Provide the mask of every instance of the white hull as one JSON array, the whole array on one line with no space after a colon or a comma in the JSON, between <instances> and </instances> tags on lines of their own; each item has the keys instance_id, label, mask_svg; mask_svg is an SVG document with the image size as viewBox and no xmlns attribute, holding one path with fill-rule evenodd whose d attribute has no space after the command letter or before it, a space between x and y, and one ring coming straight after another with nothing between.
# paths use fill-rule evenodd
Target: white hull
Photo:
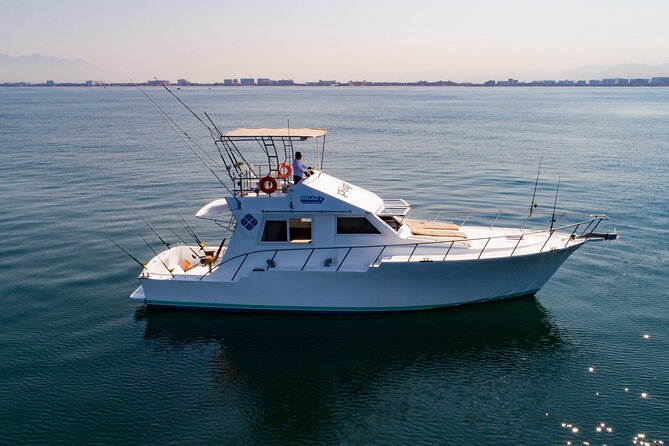
<instances>
[{"instance_id":1,"label":"white hull","mask_svg":"<svg viewBox=\"0 0 669 446\"><path fill-rule=\"evenodd\" d=\"M532 254L454 261L414 262L385 262L364 272L284 271L273 269L252 272L236 281L216 281L211 277L200 280L158 280L147 278L140 279L142 286L135 293L134 298L144 298L149 306L160 306L226 310L332 312L374 312L419 310L534 294L546 283L559 267L581 245L580 243L564 249L556 249Z\"/></svg>"}]
</instances>

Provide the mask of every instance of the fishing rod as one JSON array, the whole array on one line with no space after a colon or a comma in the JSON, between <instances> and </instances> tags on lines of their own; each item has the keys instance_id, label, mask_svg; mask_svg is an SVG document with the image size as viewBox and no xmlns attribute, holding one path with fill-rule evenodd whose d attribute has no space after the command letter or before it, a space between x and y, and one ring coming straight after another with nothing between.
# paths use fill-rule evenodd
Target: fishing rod
<instances>
[{"instance_id":1,"label":"fishing rod","mask_svg":"<svg viewBox=\"0 0 669 446\"><path fill-rule=\"evenodd\" d=\"M184 218L179 212L178 214L184 224L187 231L194 239L198 245L199 245L202 250L204 249L205 243L200 240L197 236L193 229L188 224Z\"/></svg>"},{"instance_id":2,"label":"fishing rod","mask_svg":"<svg viewBox=\"0 0 669 446\"><path fill-rule=\"evenodd\" d=\"M180 241L191 250L194 255L199 256L199 254L194 250L192 248L178 233L170 228L167 228L172 232L173 232Z\"/></svg>"},{"instance_id":3,"label":"fishing rod","mask_svg":"<svg viewBox=\"0 0 669 446\"><path fill-rule=\"evenodd\" d=\"M162 86L182 105L209 131L212 137L216 140L213 130L186 104L171 90L163 82ZM154 78L155 80L159 80L155 77ZM217 130L218 132L218 127ZM220 130L219 133L220 135Z\"/></svg>"},{"instance_id":4,"label":"fishing rod","mask_svg":"<svg viewBox=\"0 0 669 446\"><path fill-rule=\"evenodd\" d=\"M207 113L206 111L203 111L203 113L207 118L217 132L220 139L221 137L221 140L224 136L221 130L220 129L213 121Z\"/></svg>"},{"instance_id":5,"label":"fishing rod","mask_svg":"<svg viewBox=\"0 0 669 446\"><path fill-rule=\"evenodd\" d=\"M253 169L251 163L248 162L241 152L238 149L236 155L229 146L223 141L224 135L218 126L214 122L205 110L204 114L215 129L218 133L219 139L214 138L214 142L224 163L225 163L225 160L218 145L219 141L224 148L232 166L236 166L240 163L237 159L237 155L243 162L254 175L259 176ZM226 169L230 174L230 167L226 165Z\"/></svg>"},{"instance_id":6,"label":"fishing rod","mask_svg":"<svg viewBox=\"0 0 669 446\"><path fill-rule=\"evenodd\" d=\"M144 222L158 238L169 250L171 248L169 243L165 241L151 225L147 221L143 219Z\"/></svg>"},{"instance_id":7,"label":"fishing rod","mask_svg":"<svg viewBox=\"0 0 669 446\"><path fill-rule=\"evenodd\" d=\"M212 125L218 135L215 135L213 130L184 102L170 89L164 83L162 86L185 108L208 130L215 144L219 141L222 141L224 136L222 132L209 116L206 112L203 112ZM242 157L243 161L250 166L248 162ZM155 76L154 80L158 80Z\"/></svg>"},{"instance_id":8,"label":"fishing rod","mask_svg":"<svg viewBox=\"0 0 669 446\"><path fill-rule=\"evenodd\" d=\"M209 267L209 271L200 277L199 280L202 280L206 275L211 273L212 272L212 268L215 263L218 259L227 238L223 238L223 239L214 257L206 256L203 261L202 259L202 264L207 266Z\"/></svg>"},{"instance_id":9,"label":"fishing rod","mask_svg":"<svg viewBox=\"0 0 669 446\"><path fill-rule=\"evenodd\" d=\"M540 160L539 166L535 183L534 188L530 209L528 217L529 219L532 215L533 211L534 208L538 206L536 202L535 203L535 198L538 184L540 172L541 170L543 157L541 157Z\"/></svg>"},{"instance_id":10,"label":"fishing rod","mask_svg":"<svg viewBox=\"0 0 669 446\"><path fill-rule=\"evenodd\" d=\"M169 268L158 254L152 247L146 239L142 236L140 236L142 239L164 266L172 277L175 275L171 272L174 270Z\"/></svg>"},{"instance_id":11,"label":"fishing rod","mask_svg":"<svg viewBox=\"0 0 669 446\"><path fill-rule=\"evenodd\" d=\"M532 216L534 208L538 207L538 205L535 201L536 193L538 185L539 178L542 165L543 157L541 157L540 160L539 167L537 172L537 176L535 182L532 198L530 206L530 209L528 214L521 224L519 228L522 230L527 222L529 221Z\"/></svg>"},{"instance_id":12,"label":"fishing rod","mask_svg":"<svg viewBox=\"0 0 669 446\"><path fill-rule=\"evenodd\" d=\"M556 221L555 218L556 207L558 198L558 194L560 185L560 177L558 177L558 181L557 185L556 192L553 209L550 227L551 232L553 230L553 226Z\"/></svg>"},{"instance_id":13,"label":"fishing rod","mask_svg":"<svg viewBox=\"0 0 669 446\"><path fill-rule=\"evenodd\" d=\"M215 263L217 260L221 252L226 240L224 237L215 255L212 263Z\"/></svg>"},{"instance_id":14,"label":"fishing rod","mask_svg":"<svg viewBox=\"0 0 669 446\"><path fill-rule=\"evenodd\" d=\"M193 146L198 144L193 140L191 139L189 135L178 126L170 116L159 107L144 90L135 84L136 88L143 94L160 115L177 134L193 153L198 157L230 195L234 197L238 204L240 204L239 200L232 192L206 160L202 156Z\"/></svg>"},{"instance_id":15,"label":"fishing rod","mask_svg":"<svg viewBox=\"0 0 669 446\"><path fill-rule=\"evenodd\" d=\"M145 269L147 268L147 265L143 263L136 258L120 245L116 242L110 238L108 239L114 244L132 259L141 266Z\"/></svg>"}]
</instances>

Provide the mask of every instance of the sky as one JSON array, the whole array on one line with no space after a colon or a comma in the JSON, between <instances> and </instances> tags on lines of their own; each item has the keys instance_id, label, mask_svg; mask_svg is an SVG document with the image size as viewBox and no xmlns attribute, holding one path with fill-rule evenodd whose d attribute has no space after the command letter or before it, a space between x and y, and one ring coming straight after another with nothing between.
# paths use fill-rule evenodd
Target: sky
<instances>
[{"instance_id":1,"label":"sky","mask_svg":"<svg viewBox=\"0 0 669 446\"><path fill-rule=\"evenodd\" d=\"M288 78L301 82L321 79L386 81L445 80L477 82L511 77L523 80L540 79L565 70L592 65L643 64L658 65L669 64L669 0L608 1L536 0L472 1L431 0L281 1L145 0L84 0L76 1L0 0L0 53L15 57L36 53L64 59L82 59L96 66L106 81L186 78L198 82L211 82L229 78L251 77Z\"/></svg>"}]
</instances>

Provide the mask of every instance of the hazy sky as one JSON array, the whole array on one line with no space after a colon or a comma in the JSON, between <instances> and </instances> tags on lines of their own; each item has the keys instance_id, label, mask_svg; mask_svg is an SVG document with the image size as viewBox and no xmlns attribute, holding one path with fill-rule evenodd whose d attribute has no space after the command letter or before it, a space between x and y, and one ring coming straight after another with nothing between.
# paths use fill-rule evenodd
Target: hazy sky
<instances>
[{"instance_id":1,"label":"hazy sky","mask_svg":"<svg viewBox=\"0 0 669 446\"><path fill-rule=\"evenodd\" d=\"M292 78L298 81L325 79L348 80L473 80L541 77L541 73L558 71L586 65L612 65L624 63L669 64L669 0L543 1L508 0L500 1L393 1L248 0L244 1L140 1L106 0L74 1L0 0L0 53L15 56L37 53L62 58L81 58L99 67L107 80L118 81L184 77L196 81L216 81L225 78L253 77Z\"/></svg>"}]
</instances>

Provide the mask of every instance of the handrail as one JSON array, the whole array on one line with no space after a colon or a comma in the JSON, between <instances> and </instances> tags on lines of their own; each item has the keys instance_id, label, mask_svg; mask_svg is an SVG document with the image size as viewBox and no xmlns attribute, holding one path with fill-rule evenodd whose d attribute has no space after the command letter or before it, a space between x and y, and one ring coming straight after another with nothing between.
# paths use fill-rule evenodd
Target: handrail
<instances>
[{"instance_id":1,"label":"handrail","mask_svg":"<svg viewBox=\"0 0 669 446\"><path fill-rule=\"evenodd\" d=\"M243 259L233 276L233 281L250 255L266 252L273 252L272 261L279 252L294 251L310 251L307 261L303 265L301 271L305 268L313 253L317 250L331 250L348 249L335 271L339 271L352 249L375 248L381 248L381 251L374 261L371 265L375 264L388 247L413 247L409 258L409 262L419 245L420 246L436 245L450 243L449 247L442 260L445 261L453 246L458 241L454 240L447 240L443 241L424 241L407 243L389 244L358 245L352 246L336 246L301 248L272 248L257 250L237 255L228 259L223 259L220 263L200 277L200 280L210 274L224 264L243 257ZM528 236L544 233L549 234L540 251L541 253L554 233L569 228L574 228L565 246L566 247L569 241L574 239L577 230L581 225L588 224L587 229L595 222L595 229L601 220L608 220L608 217L604 215L590 215L589 219L580 222L574 223L551 229L541 229L525 231L520 236L510 255L513 256L521 242ZM486 241L478 256L479 260L492 238L497 239L508 237L506 235L463 239L462 241L472 242L481 241ZM579 236L585 236L585 230Z\"/></svg>"},{"instance_id":2,"label":"handrail","mask_svg":"<svg viewBox=\"0 0 669 446\"><path fill-rule=\"evenodd\" d=\"M525 209L505 209L493 208L471 209L462 208L460 209L442 209L437 211L435 216L431 221L435 222L442 221L439 219L445 215L450 215L454 221L460 215L464 215L464 219L458 224L463 227L470 219L473 215L490 214L494 214L488 227L492 229L502 215L506 215L525 216L518 229L522 230L531 217ZM556 221L566 216L574 216L585 217L592 219L608 220L607 215L594 214L590 214L582 212L560 210L556 212L559 216ZM548 215L553 213L553 210L538 210L533 210L533 214L537 214ZM590 220L591 225L594 222Z\"/></svg>"}]
</instances>

